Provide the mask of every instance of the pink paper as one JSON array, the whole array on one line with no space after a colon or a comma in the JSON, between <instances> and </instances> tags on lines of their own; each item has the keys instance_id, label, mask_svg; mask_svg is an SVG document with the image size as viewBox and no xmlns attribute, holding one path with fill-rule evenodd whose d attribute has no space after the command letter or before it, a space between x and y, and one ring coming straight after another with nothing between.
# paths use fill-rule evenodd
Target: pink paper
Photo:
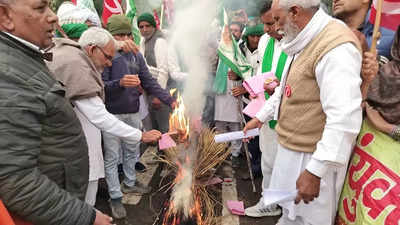
<instances>
[{"instance_id":1,"label":"pink paper","mask_svg":"<svg viewBox=\"0 0 400 225\"><path fill-rule=\"evenodd\" d=\"M266 73L264 73L260 75L254 76L244 81L243 84L244 88L250 93L250 95L254 97L255 96L259 94L264 92L264 83L267 79L271 79L272 80L276 79L274 73L270 72ZM277 86L277 82L273 82L269 85L276 85L275 87Z\"/></svg>"},{"instance_id":2,"label":"pink paper","mask_svg":"<svg viewBox=\"0 0 400 225\"><path fill-rule=\"evenodd\" d=\"M264 106L265 102L265 98L264 93L260 94L259 94L257 98L252 100L251 101L245 108L242 112L252 118L254 118L256 115L261 109Z\"/></svg>"},{"instance_id":3,"label":"pink paper","mask_svg":"<svg viewBox=\"0 0 400 225\"><path fill-rule=\"evenodd\" d=\"M267 84L267 87L270 89L274 89L278 86L278 82L274 81L270 82L272 83Z\"/></svg>"},{"instance_id":4,"label":"pink paper","mask_svg":"<svg viewBox=\"0 0 400 225\"><path fill-rule=\"evenodd\" d=\"M223 182L223 180L221 178L217 177L213 177L213 178L205 180L197 180L196 183L200 185L204 185L206 186L219 184Z\"/></svg>"},{"instance_id":5,"label":"pink paper","mask_svg":"<svg viewBox=\"0 0 400 225\"><path fill-rule=\"evenodd\" d=\"M218 177L215 177L213 178L206 183L206 185L213 185L218 184L223 182L223 180L222 179Z\"/></svg>"},{"instance_id":6,"label":"pink paper","mask_svg":"<svg viewBox=\"0 0 400 225\"><path fill-rule=\"evenodd\" d=\"M227 206L229 210L230 210L232 214L239 215L245 215L244 205L242 201L236 201L228 200L227 202Z\"/></svg>"},{"instance_id":7,"label":"pink paper","mask_svg":"<svg viewBox=\"0 0 400 225\"><path fill-rule=\"evenodd\" d=\"M176 147L176 144L172 138L167 134L163 134L161 137L161 139L159 141L159 148L160 150L164 150L169 148Z\"/></svg>"},{"instance_id":8,"label":"pink paper","mask_svg":"<svg viewBox=\"0 0 400 225\"><path fill-rule=\"evenodd\" d=\"M192 122L192 126L195 132L196 131L197 133L201 133L202 127L202 123L201 118L202 120L201 116L198 117L193 119Z\"/></svg>"}]
</instances>

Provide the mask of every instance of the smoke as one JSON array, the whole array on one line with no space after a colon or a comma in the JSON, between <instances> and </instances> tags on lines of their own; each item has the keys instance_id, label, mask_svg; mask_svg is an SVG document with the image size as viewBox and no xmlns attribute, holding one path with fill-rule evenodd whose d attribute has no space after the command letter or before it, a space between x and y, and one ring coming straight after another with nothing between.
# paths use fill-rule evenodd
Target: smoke
<instances>
[{"instance_id":1,"label":"smoke","mask_svg":"<svg viewBox=\"0 0 400 225\"><path fill-rule=\"evenodd\" d=\"M176 50L181 57L183 63L188 70L189 76L185 82L183 94L184 101L187 106L188 113L190 117L197 117L201 115L205 102L204 91L207 85L212 85L211 83L207 83L209 70L210 65L208 59L205 55L207 50L206 46L207 36L210 32L213 20L215 20L217 13L217 1L213 0L189 1L181 0L176 3L176 12L174 18L174 23L169 31L171 44Z\"/></svg>"},{"instance_id":2,"label":"smoke","mask_svg":"<svg viewBox=\"0 0 400 225\"><path fill-rule=\"evenodd\" d=\"M192 209L194 200L193 197L192 187L193 185L193 174L190 161L186 161L181 168L180 166L173 189L171 196L171 202L173 206L174 211L173 212L176 216L180 211L184 216L185 218L189 218L190 213L190 209Z\"/></svg>"},{"instance_id":3,"label":"smoke","mask_svg":"<svg viewBox=\"0 0 400 225\"><path fill-rule=\"evenodd\" d=\"M159 7L161 5L162 1L163 0L147 0L147 4L149 5L151 9L155 9Z\"/></svg>"}]
</instances>

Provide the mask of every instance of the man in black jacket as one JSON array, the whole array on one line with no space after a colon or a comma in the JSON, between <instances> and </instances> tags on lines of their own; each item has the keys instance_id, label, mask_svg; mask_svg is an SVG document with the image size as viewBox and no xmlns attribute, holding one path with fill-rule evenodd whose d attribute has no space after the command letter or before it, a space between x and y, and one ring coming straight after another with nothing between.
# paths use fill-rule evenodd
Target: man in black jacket
<instances>
[{"instance_id":1,"label":"man in black jacket","mask_svg":"<svg viewBox=\"0 0 400 225\"><path fill-rule=\"evenodd\" d=\"M71 105L64 97L65 90L61 84L53 79L43 59L50 59L48 54L44 54L43 49L51 46L54 29L57 19L56 15L49 9L47 0L0 0L0 154L0 197L10 212L34 224L74 225L111 224L112 218L97 211L92 207L83 202L88 180L88 153L86 141L79 121L76 117Z\"/></svg>"}]
</instances>

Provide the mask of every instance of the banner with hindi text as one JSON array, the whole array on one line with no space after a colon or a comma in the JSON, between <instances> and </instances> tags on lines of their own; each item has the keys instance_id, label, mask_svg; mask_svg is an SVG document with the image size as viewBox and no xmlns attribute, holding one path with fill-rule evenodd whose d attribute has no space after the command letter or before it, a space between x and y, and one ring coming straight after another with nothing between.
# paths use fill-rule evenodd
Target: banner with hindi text
<instances>
[{"instance_id":1,"label":"banner with hindi text","mask_svg":"<svg viewBox=\"0 0 400 225\"><path fill-rule=\"evenodd\" d=\"M387 135L374 129L368 122L364 121L357 143L354 149L353 156L349 166L339 205L336 225L398 225L400 222L400 143L395 141Z\"/></svg>"}]
</instances>

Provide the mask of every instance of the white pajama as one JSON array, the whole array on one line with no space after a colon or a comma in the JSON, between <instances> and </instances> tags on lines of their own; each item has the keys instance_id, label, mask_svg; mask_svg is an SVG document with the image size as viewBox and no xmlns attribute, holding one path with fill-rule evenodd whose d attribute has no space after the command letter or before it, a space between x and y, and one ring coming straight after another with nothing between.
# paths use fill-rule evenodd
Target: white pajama
<instances>
[{"instance_id":1,"label":"white pajama","mask_svg":"<svg viewBox=\"0 0 400 225\"><path fill-rule=\"evenodd\" d=\"M331 166L321 180L320 193L318 198L306 205L302 202L295 206L294 201L280 204L282 208L287 210L287 212L283 217L287 220L295 221L297 219L304 221L304 224L321 225L333 225L338 203L347 167L341 167L339 168ZM297 179L306 168L312 157L312 153L297 152L288 149L278 144L278 151L276 156L275 165L272 175L270 184L270 188L273 189L292 191L296 191L296 183Z\"/></svg>"},{"instance_id":2,"label":"white pajama","mask_svg":"<svg viewBox=\"0 0 400 225\"><path fill-rule=\"evenodd\" d=\"M269 127L269 124L264 124L260 130L259 142L261 153L261 167L263 178L262 184L262 188L263 190L269 188L270 181L272 173L274 166L275 159L277 151L277 135L275 131Z\"/></svg>"},{"instance_id":3,"label":"white pajama","mask_svg":"<svg viewBox=\"0 0 400 225\"><path fill-rule=\"evenodd\" d=\"M94 206L96 202L96 198L98 189L98 180L93 180L95 181L89 181L87 190L85 198L85 202L90 205L93 206Z\"/></svg>"}]
</instances>

